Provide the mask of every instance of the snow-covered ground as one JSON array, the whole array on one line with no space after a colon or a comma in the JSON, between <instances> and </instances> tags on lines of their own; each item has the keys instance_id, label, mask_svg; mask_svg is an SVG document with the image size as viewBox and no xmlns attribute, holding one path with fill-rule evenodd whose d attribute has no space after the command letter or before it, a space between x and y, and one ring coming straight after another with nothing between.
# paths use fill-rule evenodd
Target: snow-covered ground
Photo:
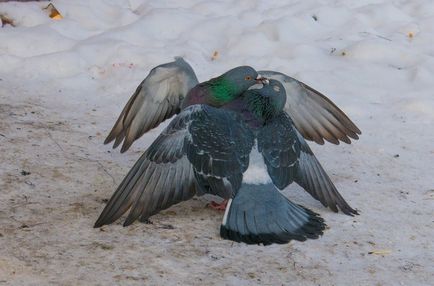
<instances>
[{"instance_id":1,"label":"snow-covered ground","mask_svg":"<svg viewBox=\"0 0 434 286\"><path fill-rule=\"evenodd\" d=\"M172 285L434 285L434 0L295 1L229 1L59 0L52 2L64 17L59 20L52 20L44 8L48 2L0 3L0 13L12 20L15 27L7 24L0 30L0 285L107 285L111 284ZM153 66L170 61L175 56L182 56L194 67L201 82L238 65L247 64L259 69L277 70L297 78L326 94L347 113L362 130L361 139L350 145L310 145L347 201L362 212L360 216L353 217L332 213L295 186L285 189L287 196L319 213L326 219L329 228L319 240L264 247L239 244L221 240L218 233L222 214L204 207L207 201L202 198L183 203L152 217L153 224L135 224L125 229L119 223L98 229L91 227L117 185L138 157L160 131L161 127L144 136L124 155L101 144L132 92Z\"/></svg>"}]
</instances>

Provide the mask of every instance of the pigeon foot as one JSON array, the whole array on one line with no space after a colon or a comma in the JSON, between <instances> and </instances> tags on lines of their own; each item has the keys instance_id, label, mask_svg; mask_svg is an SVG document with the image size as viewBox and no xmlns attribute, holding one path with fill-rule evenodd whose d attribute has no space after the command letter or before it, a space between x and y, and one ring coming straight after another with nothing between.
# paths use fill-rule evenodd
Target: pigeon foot
<instances>
[{"instance_id":1,"label":"pigeon foot","mask_svg":"<svg viewBox=\"0 0 434 286\"><path fill-rule=\"evenodd\" d=\"M221 211L225 211L226 209L227 203L228 205L228 200L222 200L224 201L220 203L216 203L215 201L210 202L207 206L213 209Z\"/></svg>"}]
</instances>

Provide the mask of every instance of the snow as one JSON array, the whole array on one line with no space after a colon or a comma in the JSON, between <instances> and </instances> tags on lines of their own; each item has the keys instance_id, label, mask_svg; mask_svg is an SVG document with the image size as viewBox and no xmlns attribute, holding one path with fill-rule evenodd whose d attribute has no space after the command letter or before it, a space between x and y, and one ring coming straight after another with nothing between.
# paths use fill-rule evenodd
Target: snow
<instances>
[{"instance_id":1,"label":"snow","mask_svg":"<svg viewBox=\"0 0 434 286\"><path fill-rule=\"evenodd\" d=\"M11 285L80 284L91 285L130 284L201 285L205 284L248 285L432 285L434 258L433 246L434 228L434 131L433 75L434 71L434 2L429 0L293 1L228 1L60 0L51 2L65 18L59 20L50 19L45 8L48 2L0 2L0 14L13 19L15 27L6 24L0 31L0 283ZM330 227L319 240L264 247L239 244L221 240L218 232L223 214L205 208L206 200L202 198L183 203L152 217L153 224L136 224L122 229L120 222L98 229L91 228L108 198L134 162L167 123L143 137L124 155L101 144L127 100L152 67L172 60L174 56L182 56L194 67L200 82L239 65L251 65L259 70L276 70L293 76L329 96L363 131L361 139L350 145L310 145L344 197L361 215L353 217L332 213L295 186L284 191L290 199L320 213Z\"/></svg>"}]
</instances>

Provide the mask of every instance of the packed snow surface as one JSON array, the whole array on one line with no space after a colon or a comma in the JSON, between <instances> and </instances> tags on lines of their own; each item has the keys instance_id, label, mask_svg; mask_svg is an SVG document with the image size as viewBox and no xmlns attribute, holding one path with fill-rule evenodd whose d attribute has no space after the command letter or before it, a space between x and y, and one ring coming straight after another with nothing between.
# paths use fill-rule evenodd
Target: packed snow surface
<instances>
[{"instance_id":1,"label":"packed snow surface","mask_svg":"<svg viewBox=\"0 0 434 286\"><path fill-rule=\"evenodd\" d=\"M48 17L47 2L0 3L3 26L0 30L0 285L127 285L432 285L434 280L434 10L434 1L364 0L257 1L253 0L231 1L58 0L52 2L64 18L57 20ZM344 197L361 214L354 217L333 213L296 186L291 186L284 191L290 199L322 214L329 227L320 239L266 247L244 245L220 239L218 232L223 213L206 208L206 198L200 198L180 204L151 218L152 224L135 224L124 229L120 222L94 230L93 225L111 194L135 161L167 123L148 133L123 155L102 143L127 100L152 67L172 60L174 56L183 56L194 68L201 82L239 65L250 65L258 69L281 71L298 79L329 96L363 131L361 139L350 145L310 145Z\"/></svg>"}]
</instances>

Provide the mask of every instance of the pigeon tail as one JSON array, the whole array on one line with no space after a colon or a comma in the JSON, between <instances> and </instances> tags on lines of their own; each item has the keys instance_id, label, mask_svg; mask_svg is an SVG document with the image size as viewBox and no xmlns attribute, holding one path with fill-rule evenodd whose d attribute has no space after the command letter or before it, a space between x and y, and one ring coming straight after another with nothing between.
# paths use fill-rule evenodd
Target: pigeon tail
<instances>
[{"instance_id":1,"label":"pigeon tail","mask_svg":"<svg viewBox=\"0 0 434 286\"><path fill-rule=\"evenodd\" d=\"M322 234L326 226L323 219L319 215L308 209L293 203L285 197L271 184L258 185L246 184L244 183L234 198L229 200L220 230L220 234L222 238L249 244L258 244L269 245L275 243L282 244L287 243L292 240L304 241L307 239L316 239Z\"/></svg>"}]
</instances>

